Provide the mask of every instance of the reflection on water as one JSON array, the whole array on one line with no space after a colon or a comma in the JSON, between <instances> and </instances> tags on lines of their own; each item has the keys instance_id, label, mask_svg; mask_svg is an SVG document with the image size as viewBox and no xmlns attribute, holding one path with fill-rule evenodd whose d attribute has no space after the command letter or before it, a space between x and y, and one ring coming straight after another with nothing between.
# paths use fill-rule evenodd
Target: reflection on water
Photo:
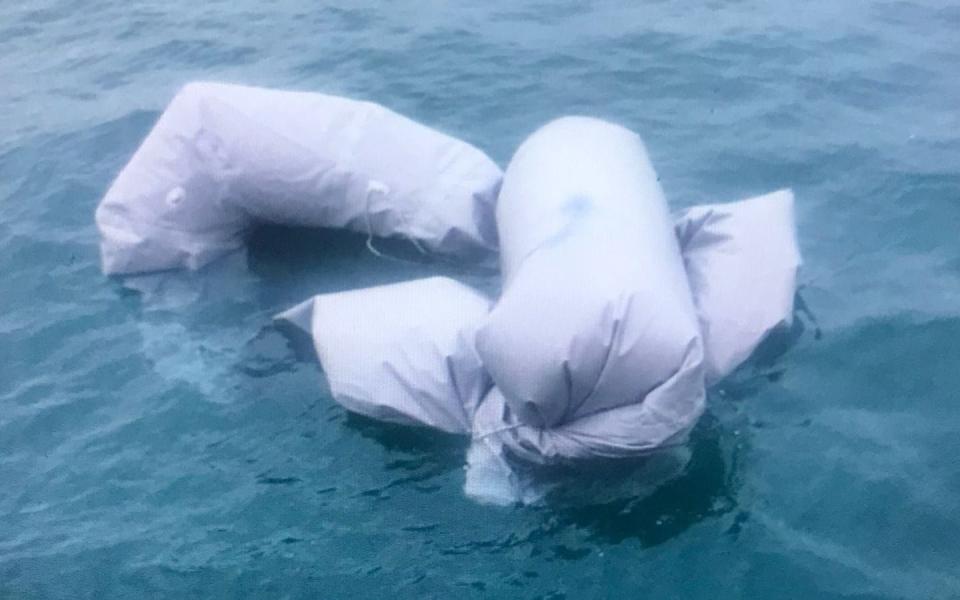
<instances>
[{"instance_id":1,"label":"reflection on water","mask_svg":"<svg viewBox=\"0 0 960 600\"><path fill-rule=\"evenodd\" d=\"M540 503L526 509L542 515L546 529L570 526L588 530L596 541L616 543L634 537L646 546L653 546L675 537L702 520L719 517L737 509L736 462L743 443L713 415L708 413L692 433L689 446L663 451L645 459L590 462L578 465L534 470L526 475L536 478L536 485L550 491ZM423 428L389 424L350 414L343 423L346 427L379 444L387 451L385 470L403 472L402 476L391 481L384 489L404 483L424 483L433 477L462 467L468 439ZM747 517L745 512L736 517L731 533L736 536L738 524Z\"/></svg>"},{"instance_id":2,"label":"reflection on water","mask_svg":"<svg viewBox=\"0 0 960 600\"><path fill-rule=\"evenodd\" d=\"M378 238L374 240L379 257L368 248L366 234L328 229L314 229L265 225L255 229L249 237L247 249L250 270L258 278L261 303L282 310L318 294L362 288L439 275L455 278L492 296L497 294L499 279L496 268L488 264L456 262L439 255L423 255L407 240Z\"/></svg>"},{"instance_id":3,"label":"reflection on water","mask_svg":"<svg viewBox=\"0 0 960 600\"><path fill-rule=\"evenodd\" d=\"M738 448L735 444L733 433L723 427L714 415L707 413L692 433L688 448L667 451L643 460L589 464L557 474L553 490L545 501L561 522L588 530L593 538L603 542L618 543L633 537L645 546L654 546L675 537L702 520L721 516L737 509L737 487L736 468Z\"/></svg>"},{"instance_id":4,"label":"reflection on water","mask_svg":"<svg viewBox=\"0 0 960 600\"><path fill-rule=\"evenodd\" d=\"M348 412L343 425L366 439L375 441L386 450L384 469L388 474L388 481L383 485L362 491L362 495L381 497L396 486L409 486L420 492L433 492L441 489L432 479L462 468L468 438L426 428L385 423Z\"/></svg>"}]
</instances>

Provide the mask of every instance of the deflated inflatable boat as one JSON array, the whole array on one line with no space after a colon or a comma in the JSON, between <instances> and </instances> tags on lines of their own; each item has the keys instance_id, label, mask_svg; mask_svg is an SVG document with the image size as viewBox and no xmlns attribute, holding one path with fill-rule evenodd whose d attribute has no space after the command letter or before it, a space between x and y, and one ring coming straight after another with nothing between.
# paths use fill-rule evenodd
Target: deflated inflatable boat
<instances>
[{"instance_id":1,"label":"deflated inflatable boat","mask_svg":"<svg viewBox=\"0 0 960 600\"><path fill-rule=\"evenodd\" d=\"M211 84L190 84L179 94L106 195L97 212L105 272L128 273L179 267L196 268L242 245L244 231L258 222L347 228L373 235L403 235L437 251L469 258L494 253L499 245L503 284L500 298L489 298L454 280L438 277L315 297L277 316L310 334L335 399L349 410L386 421L422 425L471 436L466 491L474 497L506 503L528 497L511 468L517 459L538 464L641 455L682 444L704 409L706 388L739 366L773 330L791 325L799 256L796 242L791 191L781 191L735 203L693 207L674 221L642 141L628 129L595 119L569 116L544 126L519 147L504 176L481 151L374 105L320 95Z\"/></svg>"}]
</instances>

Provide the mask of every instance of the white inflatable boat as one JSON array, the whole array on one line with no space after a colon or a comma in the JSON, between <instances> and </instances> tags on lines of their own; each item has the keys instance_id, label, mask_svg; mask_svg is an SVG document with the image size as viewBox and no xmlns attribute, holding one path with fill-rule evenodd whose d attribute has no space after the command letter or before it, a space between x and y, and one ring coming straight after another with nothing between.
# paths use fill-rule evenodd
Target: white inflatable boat
<instances>
[{"instance_id":1,"label":"white inflatable boat","mask_svg":"<svg viewBox=\"0 0 960 600\"><path fill-rule=\"evenodd\" d=\"M372 235L403 235L432 250L470 258L499 251L503 284L500 298L488 298L461 283L440 277L313 297L277 317L310 333L334 398L348 410L386 421L422 425L472 436L466 488L472 496L501 502L522 499L507 457L540 464L645 454L682 444L704 409L706 389L741 364L772 331L791 324L799 258L791 192L786 190L734 203L693 207L674 220L640 137L617 125L586 117L564 117L541 128L519 147L504 174L479 150L371 104L318 95L211 84L191 84L180 93L106 195L97 212L105 273L129 273L180 267L196 268L242 245L243 233L258 222L348 228Z\"/></svg>"}]
</instances>

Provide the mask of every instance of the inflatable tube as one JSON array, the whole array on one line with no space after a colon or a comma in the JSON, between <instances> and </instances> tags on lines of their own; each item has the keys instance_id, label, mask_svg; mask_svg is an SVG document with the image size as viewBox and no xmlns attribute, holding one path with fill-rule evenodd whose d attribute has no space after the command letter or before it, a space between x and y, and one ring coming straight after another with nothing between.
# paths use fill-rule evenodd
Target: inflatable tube
<instances>
[{"instance_id":1,"label":"inflatable tube","mask_svg":"<svg viewBox=\"0 0 960 600\"><path fill-rule=\"evenodd\" d=\"M428 426L454 433L469 433L477 405L492 385L481 364L473 343L475 329L489 311L489 300L474 290L450 279L435 277L426 279L345 292L319 295L277 316L279 320L285 321L312 335L317 354L335 400L351 411L384 421Z\"/></svg>"},{"instance_id":2,"label":"inflatable tube","mask_svg":"<svg viewBox=\"0 0 960 600\"><path fill-rule=\"evenodd\" d=\"M723 378L748 358L758 345L772 332L792 325L797 272L802 262L796 240L792 191L782 190L770 194L733 203L691 207L677 220L676 229L695 303L705 348L706 383L710 385Z\"/></svg>"},{"instance_id":3,"label":"inflatable tube","mask_svg":"<svg viewBox=\"0 0 960 600\"><path fill-rule=\"evenodd\" d=\"M666 201L641 140L623 127L590 118L570 117L551 122L532 135L517 151L506 171L497 210L505 290L476 337L479 355L498 388L485 403L503 404L501 411L490 411L492 429L499 420L511 425L505 441L508 448L532 460L629 455L661 446L683 435L701 414L704 405L703 348L695 309Z\"/></svg>"},{"instance_id":4,"label":"inflatable tube","mask_svg":"<svg viewBox=\"0 0 960 600\"><path fill-rule=\"evenodd\" d=\"M127 274L179 268L196 269L243 245L244 234L256 223L345 228L375 236L406 236L431 250L471 259L488 257L497 249L493 212L502 171L480 150L374 104L319 94L283 91L214 83L190 83L179 92L103 198L95 216L102 235L102 267L106 274Z\"/></svg>"}]
</instances>

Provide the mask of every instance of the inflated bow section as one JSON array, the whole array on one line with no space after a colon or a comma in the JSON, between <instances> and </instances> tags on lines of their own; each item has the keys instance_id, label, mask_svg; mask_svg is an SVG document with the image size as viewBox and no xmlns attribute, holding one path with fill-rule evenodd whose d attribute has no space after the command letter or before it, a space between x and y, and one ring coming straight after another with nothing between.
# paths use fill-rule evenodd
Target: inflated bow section
<instances>
[{"instance_id":1,"label":"inflated bow section","mask_svg":"<svg viewBox=\"0 0 960 600\"><path fill-rule=\"evenodd\" d=\"M429 250L469 259L482 259L494 253L497 245L493 213L502 173L495 163L475 147L413 121L376 104L320 94L273 90L215 83L192 83L181 89L104 197L95 216L102 235L101 250L103 271L108 274L127 274L181 268L196 269L243 245L245 234L258 223L344 228L377 236L403 236L416 241Z\"/></svg>"}]
</instances>

